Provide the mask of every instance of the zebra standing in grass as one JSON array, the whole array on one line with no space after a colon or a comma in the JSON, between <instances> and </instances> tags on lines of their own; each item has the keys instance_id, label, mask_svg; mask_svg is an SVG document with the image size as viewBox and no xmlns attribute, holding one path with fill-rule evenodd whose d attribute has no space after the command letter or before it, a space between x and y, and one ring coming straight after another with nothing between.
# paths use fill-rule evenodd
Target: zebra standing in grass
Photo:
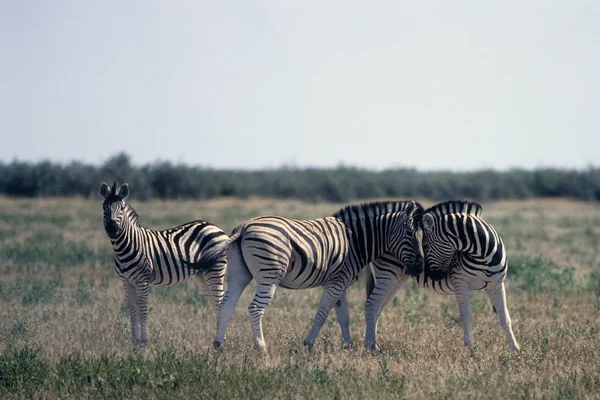
<instances>
[{"instance_id":1,"label":"zebra standing in grass","mask_svg":"<svg viewBox=\"0 0 600 400\"><path fill-rule=\"evenodd\" d=\"M345 344L351 345L346 289L356 281L363 267L386 251L398 257L411 273L418 274L423 268L422 232L418 229L413 215L421 215L423 209L416 201L399 202L379 202L345 207L331 217L302 221L272 216L249 219L235 228L228 243L228 268L227 273L228 287L221 307L214 347L221 347L229 320L244 289L254 277L257 284L255 296L249 307L254 343L257 348L266 351L262 328L262 317L272 298L277 286L292 289L302 289L324 286L324 291L310 331L304 343L310 351L334 303Z\"/></svg>"},{"instance_id":2,"label":"zebra standing in grass","mask_svg":"<svg viewBox=\"0 0 600 400\"><path fill-rule=\"evenodd\" d=\"M115 271L123 280L130 313L132 338L145 346L148 341L147 321L148 311L148 297L150 285L169 285L182 282L192 275L198 275L202 287L218 315L219 307L223 297L226 260L224 256L212 257L207 250L226 242L228 237L221 229L205 221L199 220L187 223L174 228L159 231L147 229L138 225L138 215L131 206L124 201L129 193L128 185L124 184L117 189L116 181L112 187L103 182L100 188L100 193L103 198L104 227L116 253L115 264Z\"/></svg>"},{"instance_id":3,"label":"zebra standing in grass","mask_svg":"<svg viewBox=\"0 0 600 400\"><path fill-rule=\"evenodd\" d=\"M511 328L511 321L507 307L504 281L507 269L507 255L501 238L492 226L481 218L482 208L478 203L465 201L449 201L435 205L424 211L422 222L424 230L423 245L425 256L425 271L414 278L419 286L444 294L455 294L458 303L460 318L464 332L464 343L471 355L473 351L471 332L472 313L469 298L470 291L484 289L488 295L501 325L505 332L509 346L516 353L520 350ZM384 306L407 279L402 262L392 254L387 253L372 263L367 279L366 291L369 301L377 303L375 319L367 329L376 330L377 321Z\"/></svg>"}]
</instances>

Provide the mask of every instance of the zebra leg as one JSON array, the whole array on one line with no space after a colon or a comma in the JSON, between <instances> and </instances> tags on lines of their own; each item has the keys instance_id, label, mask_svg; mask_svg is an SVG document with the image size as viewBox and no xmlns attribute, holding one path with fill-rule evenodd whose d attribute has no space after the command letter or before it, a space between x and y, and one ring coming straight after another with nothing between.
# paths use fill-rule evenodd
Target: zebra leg
<instances>
[{"instance_id":1,"label":"zebra leg","mask_svg":"<svg viewBox=\"0 0 600 400\"><path fill-rule=\"evenodd\" d=\"M266 309L272 300L276 287L276 283L271 283L269 284L258 284L257 286L256 293L253 300L249 305L248 309L250 316L253 333L253 338L255 347L265 353L266 353L266 345L264 341L262 326L262 318Z\"/></svg>"},{"instance_id":2,"label":"zebra leg","mask_svg":"<svg viewBox=\"0 0 600 400\"><path fill-rule=\"evenodd\" d=\"M520 349L513 332L512 327L511 319L507 308L505 288L504 282L502 282L495 287L485 289L496 311L501 325L505 332L508 343L511 349L514 353L518 353Z\"/></svg>"},{"instance_id":3,"label":"zebra leg","mask_svg":"<svg viewBox=\"0 0 600 400\"><path fill-rule=\"evenodd\" d=\"M139 316L140 328L140 337L139 341L141 346L146 346L148 343L148 330L147 326L148 318L148 298L149 294L150 286L148 282L142 282L136 287L137 297L137 307Z\"/></svg>"},{"instance_id":4,"label":"zebra leg","mask_svg":"<svg viewBox=\"0 0 600 400\"><path fill-rule=\"evenodd\" d=\"M366 331L365 336L365 347L371 351L378 350L377 339L377 331L378 321L384 308L394 296L404 282L408 279L408 275L404 275L401 271L399 276L393 273L386 274L382 276L377 277L376 284L371 294L368 298L365 304ZM381 271L375 270L377 276L377 273L381 274Z\"/></svg>"},{"instance_id":5,"label":"zebra leg","mask_svg":"<svg viewBox=\"0 0 600 400\"><path fill-rule=\"evenodd\" d=\"M223 264L216 268L209 270L201 271L198 276L200 284L205 294L208 298L218 318L221 302L223 301L224 291L224 286L225 264Z\"/></svg>"},{"instance_id":6,"label":"zebra leg","mask_svg":"<svg viewBox=\"0 0 600 400\"><path fill-rule=\"evenodd\" d=\"M322 296L310 331L304 343L308 350L312 351L316 339L321 328L325 322L334 303L340 298L342 294L347 288L341 289L334 286L326 286Z\"/></svg>"},{"instance_id":7,"label":"zebra leg","mask_svg":"<svg viewBox=\"0 0 600 400\"><path fill-rule=\"evenodd\" d=\"M139 341L140 336L137 303L137 294L135 286L127 281L123 280L124 287L129 310L130 318L131 332L132 338L135 342Z\"/></svg>"},{"instance_id":8,"label":"zebra leg","mask_svg":"<svg viewBox=\"0 0 600 400\"><path fill-rule=\"evenodd\" d=\"M371 351L378 350L377 341L377 329L378 321L384 308L394 296L403 283L407 280L408 276L399 271L399 276L392 272L386 273L376 268L375 267L374 272L376 276L376 283L372 292L369 296L365 304L366 333L364 347Z\"/></svg>"},{"instance_id":9,"label":"zebra leg","mask_svg":"<svg viewBox=\"0 0 600 400\"><path fill-rule=\"evenodd\" d=\"M213 348L218 348L223 344L227 327L239 299L244 290L251 281L253 277L247 267L239 251L237 246L232 246L228 252L227 279L228 283L226 292L219 308L219 314L217 326L217 332L213 344Z\"/></svg>"},{"instance_id":10,"label":"zebra leg","mask_svg":"<svg viewBox=\"0 0 600 400\"><path fill-rule=\"evenodd\" d=\"M335 309L338 322L340 326L342 336L342 340L345 347L352 347L352 341L350 331L350 322L349 309L346 294L344 291L341 297L335 304Z\"/></svg>"},{"instance_id":11,"label":"zebra leg","mask_svg":"<svg viewBox=\"0 0 600 400\"><path fill-rule=\"evenodd\" d=\"M459 308L460 319L464 332L464 345L467 347L469 355L473 355L473 348L471 334L472 314L469 299L470 290L467 283L456 279L453 283L455 288L455 293Z\"/></svg>"}]
</instances>

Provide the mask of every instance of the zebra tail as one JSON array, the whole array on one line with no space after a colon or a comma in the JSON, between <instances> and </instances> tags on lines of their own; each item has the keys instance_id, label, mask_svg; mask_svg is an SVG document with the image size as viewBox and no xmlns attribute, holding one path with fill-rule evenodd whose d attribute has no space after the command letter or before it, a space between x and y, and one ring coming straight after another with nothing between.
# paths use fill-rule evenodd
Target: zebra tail
<instances>
[{"instance_id":1,"label":"zebra tail","mask_svg":"<svg viewBox=\"0 0 600 400\"><path fill-rule=\"evenodd\" d=\"M376 283L375 273L374 268L372 264L370 264L365 268L366 272L366 283L365 281L366 298L368 299L375 287Z\"/></svg>"}]
</instances>

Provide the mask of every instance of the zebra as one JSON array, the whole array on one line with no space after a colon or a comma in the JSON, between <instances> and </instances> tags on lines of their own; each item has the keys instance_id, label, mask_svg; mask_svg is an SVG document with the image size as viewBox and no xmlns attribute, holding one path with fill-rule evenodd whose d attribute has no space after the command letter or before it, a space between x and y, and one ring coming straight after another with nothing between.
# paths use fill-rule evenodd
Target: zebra
<instances>
[{"instance_id":1,"label":"zebra","mask_svg":"<svg viewBox=\"0 0 600 400\"><path fill-rule=\"evenodd\" d=\"M514 336L511 320L506 303L505 280L507 269L507 255L502 239L493 227L482 219L482 206L476 202L464 201L447 201L433 206L424 211L421 221L424 233L423 244L425 255L425 270L413 278L419 286L444 295L455 295L458 303L460 319L464 333L464 342L469 354L473 354L471 331L472 314L469 299L470 290L485 290L504 330L509 346L514 353L518 353L520 348ZM401 286L408 279L404 265L392 254L386 253L369 265L366 284L367 303L373 302L377 303L374 321L367 319L367 330L376 331L377 321L383 308Z\"/></svg>"},{"instance_id":2,"label":"zebra","mask_svg":"<svg viewBox=\"0 0 600 400\"><path fill-rule=\"evenodd\" d=\"M303 289L323 286L324 290L311 328L304 342L306 349L312 350L319 332L334 304L344 343L351 347L350 326L346 289L357 280L362 269L372 260L387 251L399 258L412 274L419 274L423 269L422 231L416 228L419 224L413 216L422 214L423 206L413 201L377 202L346 206L332 216L310 220L297 220L274 216L262 216L244 221L234 229L226 246L218 251L227 252L228 263L227 272L228 287L221 306L217 331L213 345L216 349L222 346L229 320L244 289L254 279L257 284L255 295L248 308L253 334L253 341L256 348L266 354L266 346L263 335L262 318L278 286L289 289Z\"/></svg>"},{"instance_id":3,"label":"zebra","mask_svg":"<svg viewBox=\"0 0 600 400\"><path fill-rule=\"evenodd\" d=\"M139 225L137 212L125 201L129 194L127 182L118 188L115 181L111 188L103 181L100 187L100 194L104 199L103 203L104 227L115 252L115 272L122 279L129 308L132 339L143 347L148 344L147 320L148 316L148 298L150 285L164 286L182 282L192 275L197 275L201 285L217 315L224 292L224 279L227 260L223 256L215 257L208 255L211 248L225 243L228 237L219 227L202 220L197 220L166 230L150 230Z\"/></svg>"}]
</instances>

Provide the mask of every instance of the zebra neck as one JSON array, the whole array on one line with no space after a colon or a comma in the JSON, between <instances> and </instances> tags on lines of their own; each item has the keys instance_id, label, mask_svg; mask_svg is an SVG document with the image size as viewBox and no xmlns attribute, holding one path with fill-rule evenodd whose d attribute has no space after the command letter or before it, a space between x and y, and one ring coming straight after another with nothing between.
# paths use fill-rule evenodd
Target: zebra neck
<instances>
[{"instance_id":1,"label":"zebra neck","mask_svg":"<svg viewBox=\"0 0 600 400\"><path fill-rule=\"evenodd\" d=\"M349 227L350 231L349 241L351 244L350 252L359 263L365 265L378 258L384 252L384 236L382 230L380 218L357 219L346 221L345 224Z\"/></svg>"},{"instance_id":2,"label":"zebra neck","mask_svg":"<svg viewBox=\"0 0 600 400\"><path fill-rule=\"evenodd\" d=\"M143 239L146 229L134 223L126 223L124 220L124 230L118 235L116 239L112 240L113 248L115 252L118 256L130 256L134 253L138 253L143 251Z\"/></svg>"},{"instance_id":3,"label":"zebra neck","mask_svg":"<svg viewBox=\"0 0 600 400\"><path fill-rule=\"evenodd\" d=\"M492 227L484 221L471 215L457 215L455 219L449 219L448 224L450 230L455 237L456 249L461 255L471 262L476 262L486 264L493 262L498 262L497 258L503 256L503 244L500 238Z\"/></svg>"}]
</instances>

